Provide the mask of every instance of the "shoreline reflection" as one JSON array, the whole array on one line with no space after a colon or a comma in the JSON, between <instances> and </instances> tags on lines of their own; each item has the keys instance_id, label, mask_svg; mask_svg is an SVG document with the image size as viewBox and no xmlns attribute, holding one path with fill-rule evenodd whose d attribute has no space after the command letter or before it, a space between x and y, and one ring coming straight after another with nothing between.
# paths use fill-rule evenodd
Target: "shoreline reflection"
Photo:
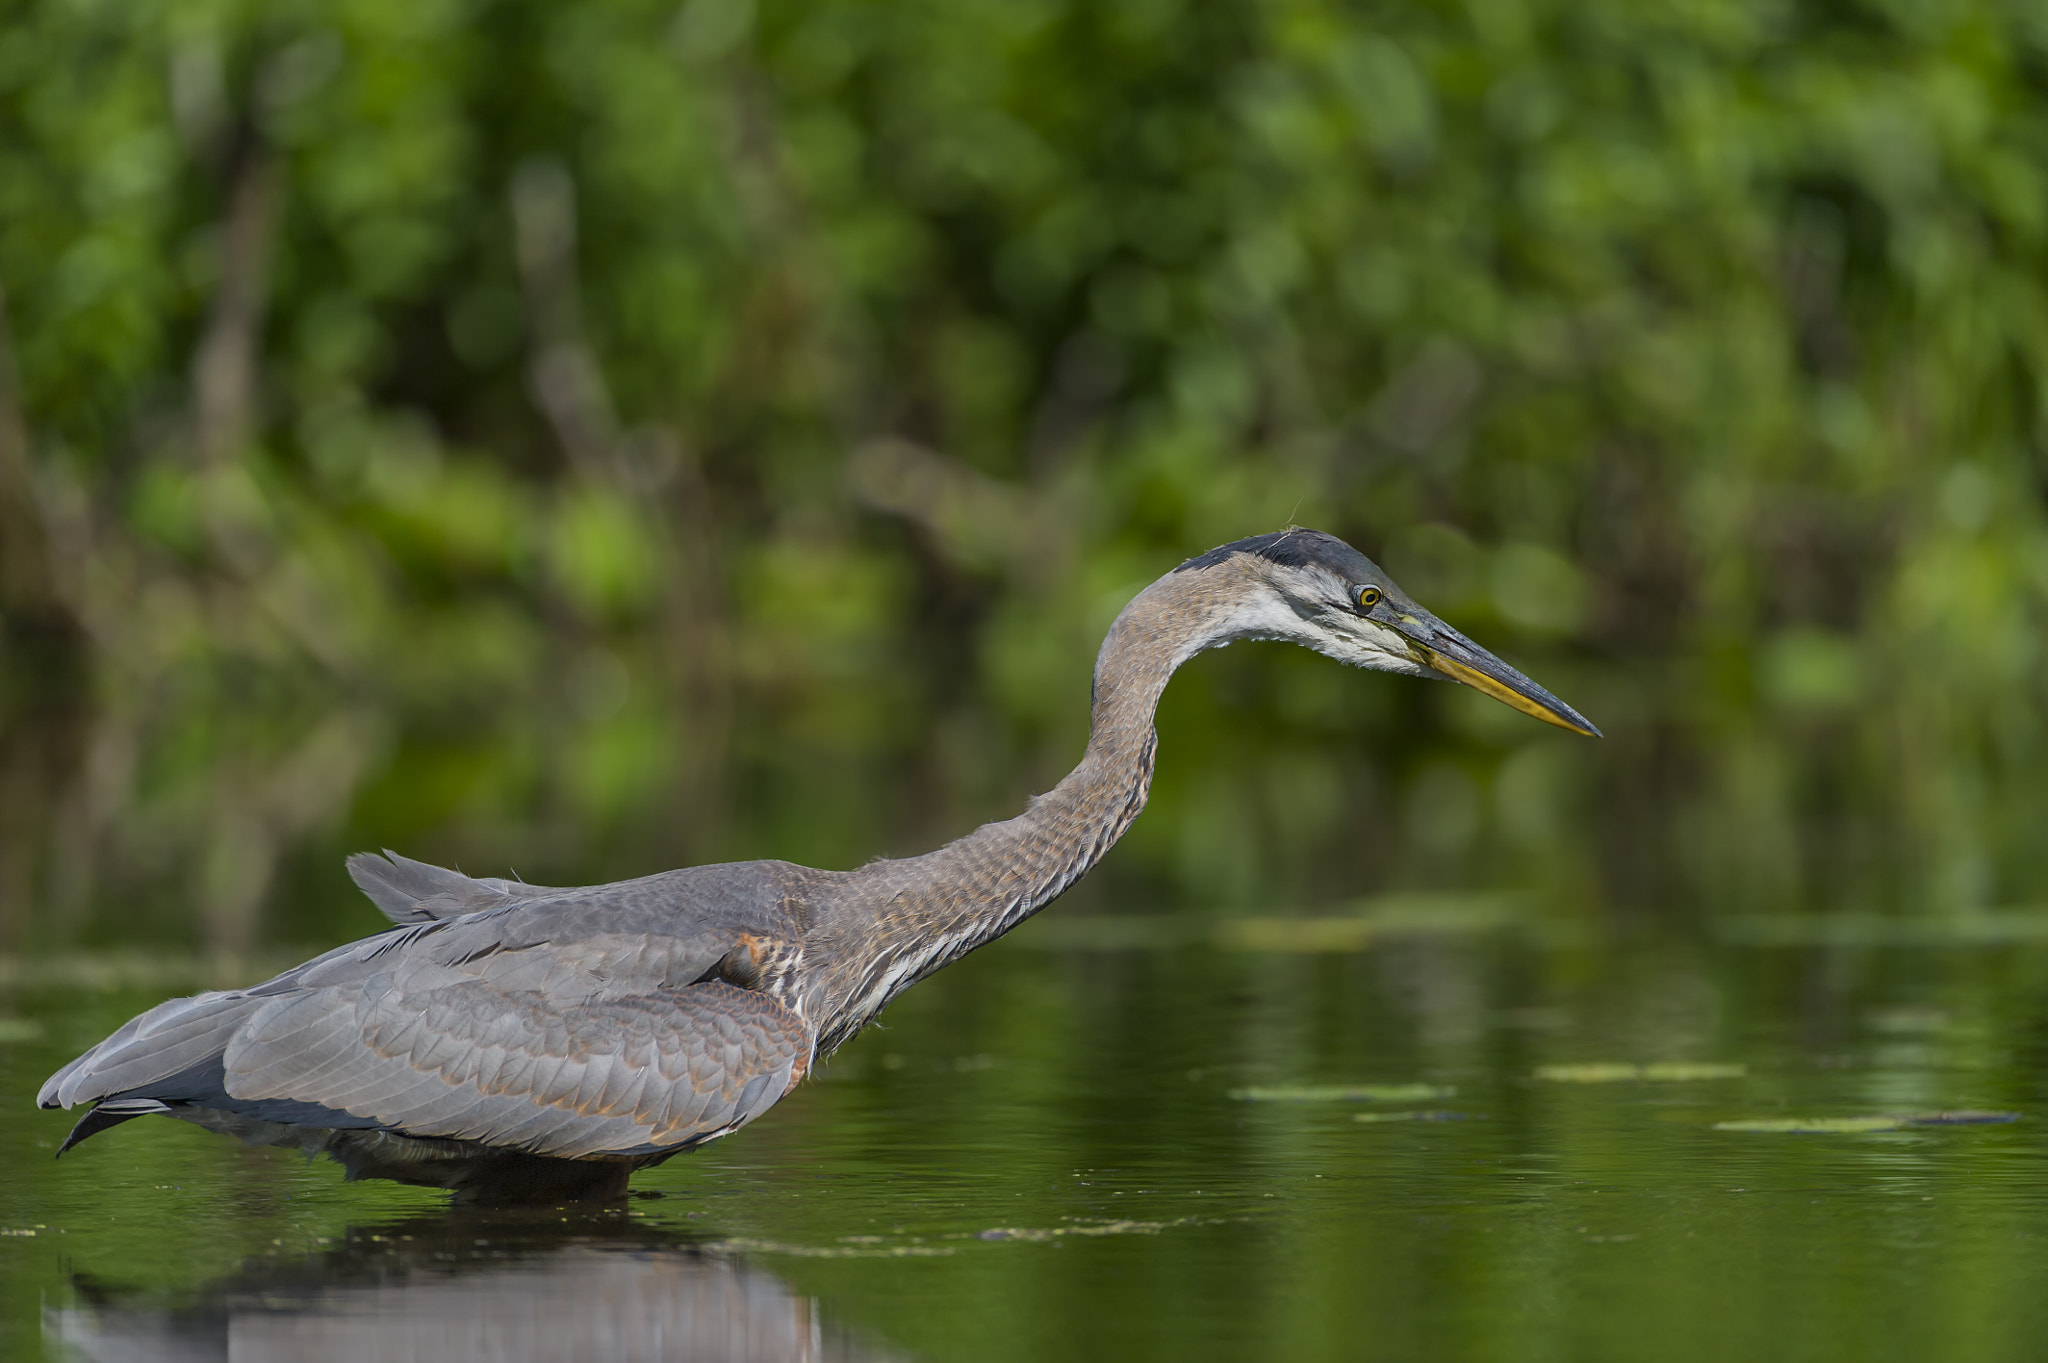
<instances>
[{"instance_id":1,"label":"shoreline reflection","mask_svg":"<svg viewBox=\"0 0 2048 1363\"><path fill-rule=\"evenodd\" d=\"M212 1360L358 1363L367 1359L434 1359L437 1363L555 1361L717 1360L735 1363L892 1363L903 1356L876 1347L822 1316L815 1300L795 1293L772 1271L616 1209L563 1216L560 1208L502 1211L453 1208L351 1229L339 1243L309 1255L256 1261L171 1300L83 1276L74 1279L76 1305L44 1311L43 1336L65 1356L95 1363L197 1363Z\"/></svg>"}]
</instances>

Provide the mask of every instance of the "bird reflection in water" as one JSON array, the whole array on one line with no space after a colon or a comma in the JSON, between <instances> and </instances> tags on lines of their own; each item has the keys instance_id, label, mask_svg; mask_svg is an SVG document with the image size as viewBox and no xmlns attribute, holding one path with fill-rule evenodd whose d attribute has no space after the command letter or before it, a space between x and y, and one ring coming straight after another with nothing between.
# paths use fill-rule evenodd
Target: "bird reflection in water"
<instances>
[{"instance_id":1,"label":"bird reflection in water","mask_svg":"<svg viewBox=\"0 0 2048 1363\"><path fill-rule=\"evenodd\" d=\"M84 1278L76 1280L77 1305L45 1312L44 1339L89 1363L197 1363L201 1360L329 1362L387 1359L634 1363L638 1360L717 1360L721 1363L880 1363L899 1358L822 1319L814 1300L794 1293L776 1274L617 1209L562 1215L560 1209L520 1211L453 1210L351 1229L340 1243L314 1255L257 1261L173 1301Z\"/></svg>"}]
</instances>

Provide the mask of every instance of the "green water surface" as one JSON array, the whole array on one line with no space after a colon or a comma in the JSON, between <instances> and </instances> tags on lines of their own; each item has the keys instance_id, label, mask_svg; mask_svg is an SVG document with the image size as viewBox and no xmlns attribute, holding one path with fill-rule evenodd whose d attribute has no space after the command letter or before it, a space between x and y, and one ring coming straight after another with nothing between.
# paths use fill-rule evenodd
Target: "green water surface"
<instances>
[{"instance_id":1,"label":"green water surface","mask_svg":"<svg viewBox=\"0 0 2048 1363\"><path fill-rule=\"evenodd\" d=\"M161 995L226 981L172 964L71 957L9 964L0 1014L0 1353L12 1358L1416 1359L2030 1359L2048 1347L2048 1105L2042 1102L2048 947L2023 941L1560 943L1505 930L1367 938L1342 951L1287 952L1062 931L1051 915L913 990L808 1084L750 1129L635 1180L641 1197L608 1212L457 1213L428 1191L341 1182L339 1169L149 1118L49 1162L70 1118L32 1109L33 1090L52 1068ZM1722 1129L1716 1124L1963 1112L2011 1119L1811 1133Z\"/></svg>"}]
</instances>

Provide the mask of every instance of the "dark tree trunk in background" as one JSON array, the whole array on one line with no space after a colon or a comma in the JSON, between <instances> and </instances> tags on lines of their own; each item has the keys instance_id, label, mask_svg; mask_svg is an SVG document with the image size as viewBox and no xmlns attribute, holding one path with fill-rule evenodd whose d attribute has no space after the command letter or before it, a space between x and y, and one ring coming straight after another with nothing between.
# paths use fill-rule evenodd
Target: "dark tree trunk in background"
<instances>
[{"instance_id":1,"label":"dark tree trunk in background","mask_svg":"<svg viewBox=\"0 0 2048 1363\"><path fill-rule=\"evenodd\" d=\"M81 769L90 704L86 639L77 617L60 590L49 536L35 495L4 292L0 294L0 951L17 949L43 879L42 868L55 824L54 814Z\"/></svg>"}]
</instances>

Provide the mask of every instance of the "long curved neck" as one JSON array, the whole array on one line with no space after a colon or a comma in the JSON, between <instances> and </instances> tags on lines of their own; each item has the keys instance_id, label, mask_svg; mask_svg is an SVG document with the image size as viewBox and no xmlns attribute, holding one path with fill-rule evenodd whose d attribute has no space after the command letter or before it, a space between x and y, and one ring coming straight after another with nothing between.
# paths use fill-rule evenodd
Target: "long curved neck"
<instances>
[{"instance_id":1,"label":"long curved neck","mask_svg":"<svg viewBox=\"0 0 2048 1363\"><path fill-rule=\"evenodd\" d=\"M1218 585L1210 574L1167 575L1133 600L1113 624L1096 661L1091 736L1083 759L1068 776L1014 819L991 823L925 856L874 863L850 874L838 901L822 917L814 940L824 958L817 1003L823 1050L845 1039L901 989L1001 934L1053 900L1100 860L1141 811L1147 799L1156 746L1153 718L1159 696L1176 668L1195 653L1226 639L1216 631Z\"/></svg>"}]
</instances>

